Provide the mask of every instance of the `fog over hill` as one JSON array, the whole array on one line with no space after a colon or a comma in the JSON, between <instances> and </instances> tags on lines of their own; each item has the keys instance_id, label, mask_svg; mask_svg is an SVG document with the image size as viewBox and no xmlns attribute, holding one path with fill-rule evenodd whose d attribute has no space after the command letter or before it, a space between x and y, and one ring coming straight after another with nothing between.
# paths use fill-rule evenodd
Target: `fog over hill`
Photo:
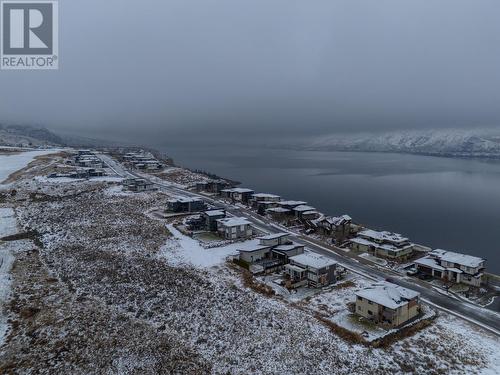
<instances>
[{"instance_id":1,"label":"fog over hill","mask_svg":"<svg viewBox=\"0 0 500 375\"><path fill-rule=\"evenodd\" d=\"M337 151L394 152L463 157L489 157L496 158L500 157L500 130L496 129L468 130L444 129L442 130L412 130L377 133L337 134L315 138L304 144L304 148L310 150Z\"/></svg>"}]
</instances>

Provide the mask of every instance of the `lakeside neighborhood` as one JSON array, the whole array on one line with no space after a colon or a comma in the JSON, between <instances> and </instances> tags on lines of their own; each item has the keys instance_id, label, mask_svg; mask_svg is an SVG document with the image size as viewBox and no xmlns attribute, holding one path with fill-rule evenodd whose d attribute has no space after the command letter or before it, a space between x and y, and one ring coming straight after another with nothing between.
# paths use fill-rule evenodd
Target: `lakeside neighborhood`
<instances>
[{"instance_id":1,"label":"lakeside neighborhood","mask_svg":"<svg viewBox=\"0 0 500 375\"><path fill-rule=\"evenodd\" d=\"M305 201L289 200L278 195L235 186L230 182L193 173L165 163L141 152L122 152L123 159L116 157L117 151L106 153L94 150L69 151L62 159L64 166L46 172L46 179L38 179L43 183L83 183L101 181L109 185L110 195L123 194L127 197L141 199L151 194L162 204L147 213L156 220L161 220L185 247L184 252L196 251L196 255L183 254L185 257L196 256L196 264L205 264L204 257L211 260L206 264L229 264L240 272L249 288L270 298L299 306L349 342L373 347L397 343L400 339L425 329L436 319L439 310L423 301L420 291L398 285L404 278L428 285L478 305L491 296L485 259L455 252L429 248L415 243L401 234L371 229L357 223L348 215L328 216ZM375 269L386 269L392 276L382 280L378 277L361 274L329 255L332 251L365 261ZM82 168L103 169L99 176L74 177L73 173ZM315 251L311 245L320 243L328 250L323 255ZM115 165L108 162L111 157L122 161ZM127 173L122 173L117 169L121 164ZM263 223L272 222L272 231ZM165 175L176 176L166 181ZM155 164L152 168L142 166ZM117 181L116 175L123 177Z\"/></svg>"},{"instance_id":2,"label":"lakeside neighborhood","mask_svg":"<svg viewBox=\"0 0 500 375\"><path fill-rule=\"evenodd\" d=\"M284 199L278 195L237 186L232 182L222 179L205 178L201 181L191 181L187 186L188 191L196 192L199 196L187 195L176 195L168 199L165 209L166 217L187 216L179 228L186 234L199 237L202 232L212 233L214 241L244 241L255 237L259 242L249 247L242 246L231 259L250 271L253 275L279 273L284 279L279 282L291 290L304 286L318 288L330 285L346 274L346 270L330 258L305 250L305 246L293 242L290 238L290 233L299 233L332 245L340 249L346 249L379 265L401 270L407 275L423 280L443 282L439 286L449 290L457 284L467 285L466 289L456 289L468 296L484 294L486 268L484 259L441 249L432 249L413 243L401 234L371 229L355 223L349 215L327 216L304 201ZM122 183L125 189L132 192L152 192L158 190L158 186L146 176L164 171L171 160L162 163L152 153L141 150L130 152L119 150L111 154L128 169L147 173L140 176L125 179ZM222 202L241 205L293 232L264 234L245 217L234 216L221 207L205 203L204 196L218 199ZM106 163L90 150L79 150L71 154L73 159L68 164L80 167L105 167ZM51 173L50 178L65 176ZM98 175L103 177L107 173L102 170ZM375 321L370 315L363 318Z\"/></svg>"}]
</instances>

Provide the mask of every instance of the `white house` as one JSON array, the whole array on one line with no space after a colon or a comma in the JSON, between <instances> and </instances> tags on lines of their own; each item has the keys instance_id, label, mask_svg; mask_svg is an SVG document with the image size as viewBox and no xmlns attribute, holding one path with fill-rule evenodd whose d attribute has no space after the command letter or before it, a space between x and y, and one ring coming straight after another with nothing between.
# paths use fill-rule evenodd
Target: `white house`
<instances>
[{"instance_id":1,"label":"white house","mask_svg":"<svg viewBox=\"0 0 500 375\"><path fill-rule=\"evenodd\" d=\"M437 278L457 283L462 283L478 287L482 284L482 279L485 269L485 260L481 258L440 249L437 249L430 252L426 256L415 261L414 264L419 272L430 275Z\"/></svg>"},{"instance_id":2,"label":"white house","mask_svg":"<svg viewBox=\"0 0 500 375\"><path fill-rule=\"evenodd\" d=\"M375 256L383 257L391 259L403 260L409 257L413 252L414 244L409 241L409 239L399 234L385 231L378 231L367 229L358 233L357 237L350 240L351 248L358 251L365 251Z\"/></svg>"}]
</instances>

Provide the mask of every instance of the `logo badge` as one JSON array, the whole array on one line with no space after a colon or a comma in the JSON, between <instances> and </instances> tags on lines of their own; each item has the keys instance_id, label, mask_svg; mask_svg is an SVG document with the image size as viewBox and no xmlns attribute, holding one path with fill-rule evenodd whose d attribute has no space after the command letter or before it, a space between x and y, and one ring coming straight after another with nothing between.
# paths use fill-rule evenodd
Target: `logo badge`
<instances>
[{"instance_id":1,"label":"logo badge","mask_svg":"<svg viewBox=\"0 0 500 375\"><path fill-rule=\"evenodd\" d=\"M21 1L3 0L0 7L1 33L1 46L0 65L1 69L58 69L58 1Z\"/></svg>"}]
</instances>

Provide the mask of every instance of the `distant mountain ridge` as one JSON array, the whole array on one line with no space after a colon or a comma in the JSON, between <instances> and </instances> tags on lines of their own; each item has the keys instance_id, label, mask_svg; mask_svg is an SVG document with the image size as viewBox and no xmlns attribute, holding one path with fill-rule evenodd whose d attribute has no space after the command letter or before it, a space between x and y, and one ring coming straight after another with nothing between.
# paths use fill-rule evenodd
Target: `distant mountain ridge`
<instances>
[{"instance_id":1,"label":"distant mountain ridge","mask_svg":"<svg viewBox=\"0 0 500 375\"><path fill-rule=\"evenodd\" d=\"M0 145L22 147L36 147L59 146L82 147L108 147L121 145L121 143L111 141L95 139L80 136L61 134L57 134L52 131L40 126L22 125L4 125L0 124Z\"/></svg>"},{"instance_id":2,"label":"distant mountain ridge","mask_svg":"<svg viewBox=\"0 0 500 375\"><path fill-rule=\"evenodd\" d=\"M26 125L4 125L0 124L0 145L24 147L35 147L58 146L64 143L62 139L57 135L43 127L30 126Z\"/></svg>"},{"instance_id":3,"label":"distant mountain ridge","mask_svg":"<svg viewBox=\"0 0 500 375\"><path fill-rule=\"evenodd\" d=\"M332 135L316 139L303 147L308 150L337 151L392 152L463 157L481 157L500 158L500 130L460 130L449 129L443 130L401 131L390 132L379 134L371 134L367 133L347 135Z\"/></svg>"}]
</instances>

